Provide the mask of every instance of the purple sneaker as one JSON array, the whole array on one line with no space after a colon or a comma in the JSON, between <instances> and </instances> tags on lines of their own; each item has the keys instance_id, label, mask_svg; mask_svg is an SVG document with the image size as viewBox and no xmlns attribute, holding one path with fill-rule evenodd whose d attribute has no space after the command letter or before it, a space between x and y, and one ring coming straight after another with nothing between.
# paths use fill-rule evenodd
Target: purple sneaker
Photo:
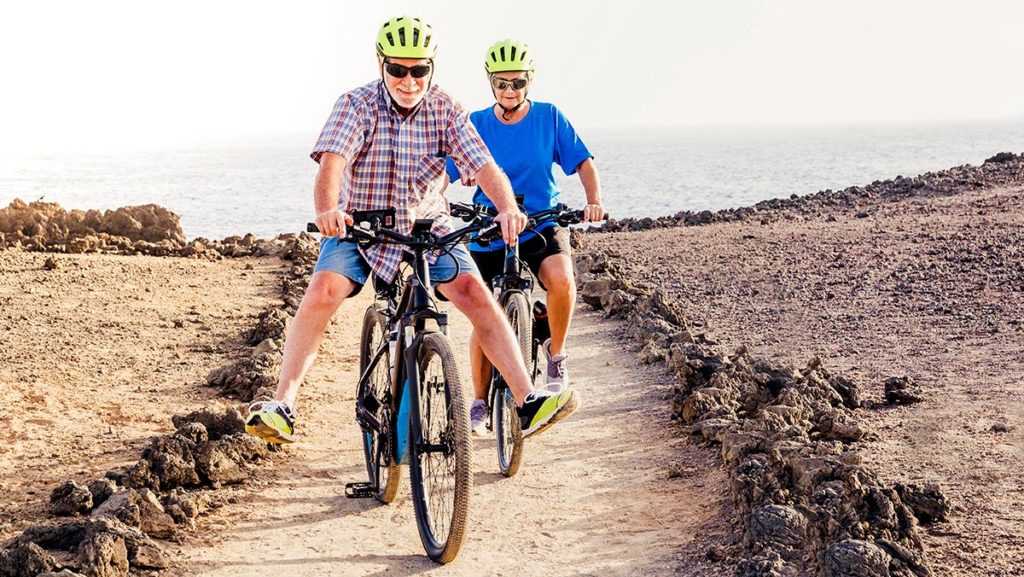
<instances>
[{"instance_id":1,"label":"purple sneaker","mask_svg":"<svg viewBox=\"0 0 1024 577\"><path fill-rule=\"evenodd\" d=\"M545 375L545 384L544 389L556 394L568 388L569 382L566 365L567 355L552 355L550 351L551 340L547 339L544 343L545 356L547 357L547 369Z\"/></svg>"},{"instance_id":2,"label":"purple sneaker","mask_svg":"<svg viewBox=\"0 0 1024 577\"><path fill-rule=\"evenodd\" d=\"M474 399L470 409L471 425L471 430L474 435L479 436L483 436L487 433L486 424L488 407L485 400L478 399Z\"/></svg>"}]
</instances>

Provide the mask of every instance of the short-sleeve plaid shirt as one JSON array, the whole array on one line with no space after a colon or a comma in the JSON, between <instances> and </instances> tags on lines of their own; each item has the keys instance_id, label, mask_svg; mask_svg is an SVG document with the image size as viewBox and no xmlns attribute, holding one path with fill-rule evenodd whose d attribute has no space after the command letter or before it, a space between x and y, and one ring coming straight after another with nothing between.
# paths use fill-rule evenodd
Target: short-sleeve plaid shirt
<instances>
[{"instance_id":1,"label":"short-sleeve plaid shirt","mask_svg":"<svg viewBox=\"0 0 1024 577\"><path fill-rule=\"evenodd\" d=\"M474 174L493 160L486 147L461 105L436 86L431 87L418 109L405 119L395 110L383 80L378 80L342 95L337 101L310 156L318 163L324 152L336 153L346 159L347 166L342 178L338 206L342 211L396 209L396 231L408 234L417 218L435 218L433 231L441 236L451 231L446 201L441 193L446 180L446 158L450 156ZM359 248L375 274L388 283L395 277L401 263L403 248L395 245L376 245L366 249Z\"/></svg>"}]
</instances>

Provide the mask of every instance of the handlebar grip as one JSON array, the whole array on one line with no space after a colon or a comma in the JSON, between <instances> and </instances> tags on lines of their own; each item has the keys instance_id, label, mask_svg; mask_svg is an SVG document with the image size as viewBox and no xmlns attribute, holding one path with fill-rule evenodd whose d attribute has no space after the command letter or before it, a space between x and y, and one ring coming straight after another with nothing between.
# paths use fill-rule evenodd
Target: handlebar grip
<instances>
[{"instance_id":1,"label":"handlebar grip","mask_svg":"<svg viewBox=\"0 0 1024 577\"><path fill-rule=\"evenodd\" d=\"M500 225L496 223L493 223L483 228L479 232L477 238L479 242L486 242L492 240L501 236L501 229Z\"/></svg>"}]
</instances>

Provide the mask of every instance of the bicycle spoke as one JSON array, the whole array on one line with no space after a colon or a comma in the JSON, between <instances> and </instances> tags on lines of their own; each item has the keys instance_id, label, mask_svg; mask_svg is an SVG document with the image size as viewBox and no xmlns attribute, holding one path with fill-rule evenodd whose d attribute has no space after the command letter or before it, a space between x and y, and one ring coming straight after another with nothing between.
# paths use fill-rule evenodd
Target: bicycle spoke
<instances>
[{"instance_id":1,"label":"bicycle spoke","mask_svg":"<svg viewBox=\"0 0 1024 577\"><path fill-rule=\"evenodd\" d=\"M454 484L455 462L451 450L432 450L423 454L425 491L428 496L431 528L440 542L447 539L454 500ZM443 368L439 357L434 356L428 365L424 375L423 389L424 393L423 403L426 409L426 422L424 428L424 445L439 447L449 445L451 435L448 427L450 420L450 408L445 397Z\"/></svg>"},{"instance_id":2,"label":"bicycle spoke","mask_svg":"<svg viewBox=\"0 0 1024 577\"><path fill-rule=\"evenodd\" d=\"M393 404L386 333L382 314L371 305L364 316L360 352L360 374L365 380L359 393L360 401L357 405L357 418L364 429L362 433L367 472L370 483L377 487L376 499L387 504L396 497L401 473L400 468L392 465L393 445L394 440L391 430Z\"/></svg>"}]
</instances>

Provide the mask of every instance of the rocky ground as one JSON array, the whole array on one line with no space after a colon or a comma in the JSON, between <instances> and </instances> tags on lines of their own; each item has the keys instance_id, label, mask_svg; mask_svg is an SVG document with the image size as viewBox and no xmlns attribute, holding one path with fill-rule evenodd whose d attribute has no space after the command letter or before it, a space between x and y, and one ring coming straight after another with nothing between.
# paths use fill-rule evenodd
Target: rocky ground
<instances>
[{"instance_id":1,"label":"rocky ground","mask_svg":"<svg viewBox=\"0 0 1024 577\"><path fill-rule=\"evenodd\" d=\"M1024 265L1022 259L1024 184L1011 178L994 188L970 184L951 190L914 189L917 193L898 196L876 193L876 200L847 205L801 207L799 201L741 220L623 234L587 235L586 246L605 252L630 284L663 287L670 303L684 312L695 332L705 331L726 351L744 345L753 354L799 368L816 356L827 369L853 379L864 391L864 404L856 413L872 430L857 450L886 483L936 483L953 507L946 520L924 524L921 532L927 559L935 575L1024 575L1024 419ZM992 173L1019 174L1021 159L1011 157L1005 165L985 166Z\"/></svg>"},{"instance_id":2,"label":"rocky ground","mask_svg":"<svg viewBox=\"0 0 1024 577\"><path fill-rule=\"evenodd\" d=\"M87 254L67 255L8 250L0 252L0 350L4 351L0 372L0 391L4 408L0 421L0 538L14 537L31 525L59 513L78 513L50 507L51 491L68 479L83 484L136 461L153 436L174 432L171 416L218 404L218 392L203 386L210 368L232 358L243 345L239 326L254 323L257 312L279 292L279 258L235 260L216 263L204 260Z\"/></svg>"},{"instance_id":3,"label":"rocky ground","mask_svg":"<svg viewBox=\"0 0 1024 577\"><path fill-rule=\"evenodd\" d=\"M0 577L31 577L66 566L86 575L164 574L246 575L267 563L292 575L438 574L443 575L520 574L524 565L549 575L726 575L735 563L726 552L736 545L722 473L712 450L682 436L669 416L673 377L662 369L642 365L615 338L617 324L581 310L577 324L576 383L587 401L579 415L528 444L525 467L513 480L496 473L493 438L478 441L471 531L458 563L443 568L427 560L420 547L407 490L389 507L343 498L344 483L363 479L365 468L351 406L359 321L371 292L367 291L338 314L302 397L302 443L275 455L233 436L241 426L234 408L274 387L284 327L296 304L295 290L308 273L309 239L208 243L214 250L161 258L134 254L145 240L89 241L86 254L66 253L79 237L66 234L68 216L51 205L24 206L0 214L0 224L29 223L26 246L0 252L0 293L9 361L0 375L0 392L12 400L5 424L10 454L0 453L0 478L5 480ZM467 323L456 314L451 332L459 351L467 347ZM223 258L250 251L271 251L282 256ZM56 221L66 224L48 229L31 224ZM167 239L168 251L183 245ZM213 406L214 414L193 411Z\"/></svg>"},{"instance_id":4,"label":"rocky ground","mask_svg":"<svg viewBox=\"0 0 1024 577\"><path fill-rule=\"evenodd\" d=\"M231 407L272 388L285 325L308 272L309 238L184 240L176 216L157 206L69 213L54 204L16 202L0 211L0 388L6 409L0 419L0 539L0 576L34 575L64 565L107 576L158 567L230 575L252 572L252 551L295 574L379 573L516 574L506 558L526 556L547 574L615 574L785 576L1024 575L1023 405L1024 271L1021 258L1024 158L1002 153L985 163L726 211L614 222L607 228L635 232L585 235L579 261L584 301L628 321L621 326L581 312L577 376L589 404L563 427L569 438L543 437L526 476L498 483L485 465L476 475L484 503L476 515L492 520L554 494L547 508L560 520L535 536L536 521L521 515L475 534L463 561L443 570L421 560L408 511L360 507L341 499L341 486L361 467L359 451L337 452L351 434L350 393L338 388L351 370L355 338L343 313L334 325L309 398L321 410L309 416L307 449L275 457L235 436L240 422ZM369 555L367 548L397 537L405 548L393 555ZM636 447L622 441L645 433L659 442ZM568 561L557 545L570 538L579 554ZM340 546L339 535L368 540L351 551ZM639 344L628 349L609 339L609 331ZM664 371L637 365L666 361L676 383ZM205 406L217 412L183 416Z\"/></svg>"}]
</instances>

